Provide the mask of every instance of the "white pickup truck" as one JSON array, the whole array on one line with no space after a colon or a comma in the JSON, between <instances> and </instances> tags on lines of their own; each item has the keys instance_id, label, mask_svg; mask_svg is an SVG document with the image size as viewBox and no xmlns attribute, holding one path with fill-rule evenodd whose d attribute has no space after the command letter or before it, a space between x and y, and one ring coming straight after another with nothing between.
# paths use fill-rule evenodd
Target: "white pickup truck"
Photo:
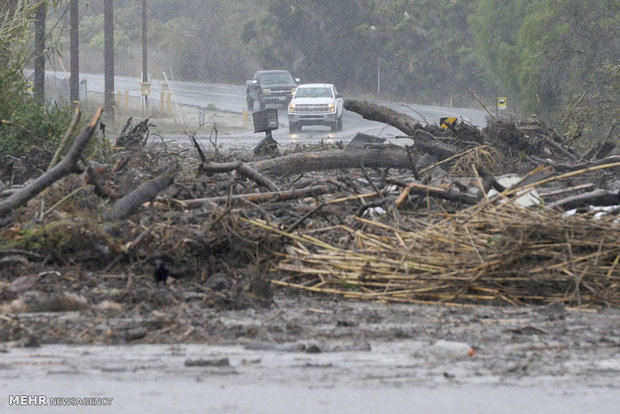
<instances>
[{"instance_id":1,"label":"white pickup truck","mask_svg":"<svg viewBox=\"0 0 620 414\"><path fill-rule=\"evenodd\" d=\"M337 131L342 130L343 126L342 116L344 111L342 95L338 93L333 84L302 84L297 87L291 101L288 106L288 114L289 128L290 132L300 131L304 125L323 125L330 126L333 131Z\"/></svg>"}]
</instances>

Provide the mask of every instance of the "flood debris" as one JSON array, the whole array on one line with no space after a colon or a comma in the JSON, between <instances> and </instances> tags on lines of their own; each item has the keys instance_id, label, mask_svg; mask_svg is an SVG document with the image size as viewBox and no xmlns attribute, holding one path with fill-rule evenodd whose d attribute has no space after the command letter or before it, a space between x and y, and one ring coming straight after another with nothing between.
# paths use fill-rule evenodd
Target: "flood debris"
<instances>
[{"instance_id":1,"label":"flood debris","mask_svg":"<svg viewBox=\"0 0 620 414\"><path fill-rule=\"evenodd\" d=\"M538 120L515 122L497 120L483 130L461 121L447 128L420 124L405 115L373 104L348 100L346 106L368 118L388 123L404 132L399 146L376 137L357 136L347 145L321 145L301 151L282 149L282 154L226 153L214 146L202 149L194 137L183 150L148 141L148 121L126 129L127 137L118 139L103 163L91 163L79 156L98 122L99 112L80 134L66 156L50 170L21 184L10 183L11 172L4 171L0 216L0 302L5 306L32 303L32 295L53 299L56 292L73 293L85 300L78 310L113 316L125 311L137 315L174 306L191 315L197 307L240 309L272 306L275 289L324 294L343 298L388 302L497 305L560 304L579 307L620 307L620 218L619 157L616 150L578 153ZM195 324L165 319L152 320L145 331L132 322L116 330L105 328L104 322L82 328L84 337L96 341L154 341L168 331L183 339L201 336ZM12 313L31 312L37 307L25 305ZM19 329L1 339L14 341ZM47 340L58 339L58 332L47 332ZM607 208L593 213L590 208Z\"/></svg>"}]
</instances>

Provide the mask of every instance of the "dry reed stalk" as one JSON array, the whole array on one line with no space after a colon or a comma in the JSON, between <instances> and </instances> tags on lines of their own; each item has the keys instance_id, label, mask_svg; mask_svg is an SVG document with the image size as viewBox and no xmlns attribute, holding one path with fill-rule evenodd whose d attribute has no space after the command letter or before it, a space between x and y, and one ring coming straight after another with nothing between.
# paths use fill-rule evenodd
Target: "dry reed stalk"
<instances>
[{"instance_id":1,"label":"dry reed stalk","mask_svg":"<svg viewBox=\"0 0 620 414\"><path fill-rule=\"evenodd\" d=\"M488 204L483 208L442 215L422 227L420 222L415 222L420 231L408 231L394 228L388 224L361 218L356 219L364 225L363 230L338 226L353 237L347 245L328 243L329 233L325 231L323 239L296 234L288 234L258 222L251 223L301 243L312 243L316 251L297 249L294 257L286 254L277 269L293 273L293 278L307 283L284 282L273 280L275 284L312 291L339 295L349 298L389 302L434 303L479 303L521 305L525 303L544 303L562 301L568 304L620 306L620 270L618 264L620 254L619 225L612 216L596 220L586 214L565 218L558 212L550 210L532 210L507 202L500 204ZM299 263L293 267L289 261Z\"/></svg>"}]
</instances>

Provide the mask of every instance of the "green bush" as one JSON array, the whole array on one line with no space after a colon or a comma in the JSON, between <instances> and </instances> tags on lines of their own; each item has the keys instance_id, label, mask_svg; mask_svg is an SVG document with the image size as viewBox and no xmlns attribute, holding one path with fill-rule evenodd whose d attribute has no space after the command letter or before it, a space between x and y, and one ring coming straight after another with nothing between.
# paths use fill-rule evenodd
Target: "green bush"
<instances>
[{"instance_id":1,"label":"green bush","mask_svg":"<svg viewBox=\"0 0 620 414\"><path fill-rule=\"evenodd\" d=\"M33 146L44 148L51 148L56 147L70 124L72 112L69 106L46 105L37 102L29 89L29 84L25 81L21 72L11 69L0 69L0 155L10 154L14 156L20 156L24 154Z\"/></svg>"}]
</instances>

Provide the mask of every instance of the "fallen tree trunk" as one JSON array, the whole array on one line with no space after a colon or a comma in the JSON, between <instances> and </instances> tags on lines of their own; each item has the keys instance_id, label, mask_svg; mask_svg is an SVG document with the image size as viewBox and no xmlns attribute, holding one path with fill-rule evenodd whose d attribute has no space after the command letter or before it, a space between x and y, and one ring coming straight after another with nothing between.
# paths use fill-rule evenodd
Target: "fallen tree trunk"
<instances>
[{"instance_id":1,"label":"fallen tree trunk","mask_svg":"<svg viewBox=\"0 0 620 414\"><path fill-rule=\"evenodd\" d=\"M423 129L419 129L413 137L415 147L422 152L431 154L442 159L454 156L459 153L456 149L439 141L431 134Z\"/></svg>"},{"instance_id":2,"label":"fallen tree trunk","mask_svg":"<svg viewBox=\"0 0 620 414\"><path fill-rule=\"evenodd\" d=\"M137 210L143 203L153 200L157 194L170 185L174 180L175 172L170 173L167 168L163 172L151 180L144 183L128 194L117 201L113 206L111 211L107 214L106 219L110 221L123 219L127 217Z\"/></svg>"},{"instance_id":3,"label":"fallen tree trunk","mask_svg":"<svg viewBox=\"0 0 620 414\"><path fill-rule=\"evenodd\" d=\"M384 123L397 128L408 136L413 138L415 147L422 152L430 153L439 158L447 158L457 154L458 150L437 140L434 136L416 121L408 115L398 112L392 109L364 101L352 100L345 100L344 107L348 110L355 112L361 115L366 119Z\"/></svg>"},{"instance_id":4,"label":"fallen tree trunk","mask_svg":"<svg viewBox=\"0 0 620 414\"><path fill-rule=\"evenodd\" d=\"M255 162L251 164L256 170L272 176L282 176L314 171L354 168L359 168L361 162L366 168L410 168L411 166L407 152L405 148L395 147L381 149L335 150L307 153L297 153L286 156Z\"/></svg>"},{"instance_id":5,"label":"fallen tree trunk","mask_svg":"<svg viewBox=\"0 0 620 414\"><path fill-rule=\"evenodd\" d=\"M413 136L418 129L424 129L420 124L409 116L389 108L365 101L347 99L344 103L344 108L350 111L358 113L365 119L381 122L392 126L400 130L408 136Z\"/></svg>"},{"instance_id":6,"label":"fallen tree trunk","mask_svg":"<svg viewBox=\"0 0 620 414\"><path fill-rule=\"evenodd\" d=\"M59 179L69 174L79 171L77 163L83 150L88 143L100 119L103 109L99 108L90 121L82 130L72 146L62 161L33 181L21 190L0 203L0 217L7 215L13 210L23 205L33 198Z\"/></svg>"}]
</instances>

